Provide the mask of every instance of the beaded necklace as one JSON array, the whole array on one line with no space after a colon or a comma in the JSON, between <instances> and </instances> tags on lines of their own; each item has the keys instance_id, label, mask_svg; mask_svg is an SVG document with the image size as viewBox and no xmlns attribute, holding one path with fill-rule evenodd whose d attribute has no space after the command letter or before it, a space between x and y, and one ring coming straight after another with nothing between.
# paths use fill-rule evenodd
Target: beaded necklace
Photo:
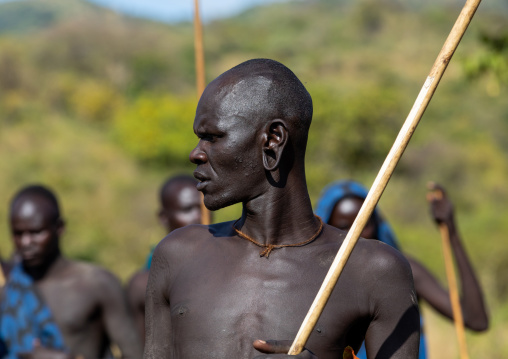
<instances>
[{"instance_id":1,"label":"beaded necklace","mask_svg":"<svg viewBox=\"0 0 508 359\"><path fill-rule=\"evenodd\" d=\"M264 257L268 258L272 250L285 247L298 247L303 246L310 243L316 239L322 231L323 227L323 222L319 216L315 215L315 217L320 221L320 225L316 233L312 235L309 239L299 243L293 244L280 244L276 245L272 244L263 244L258 242L235 227L237 223L241 218L236 221L232 226L235 231L240 237L245 239L260 247L264 248L260 253L260 257Z\"/></svg>"}]
</instances>

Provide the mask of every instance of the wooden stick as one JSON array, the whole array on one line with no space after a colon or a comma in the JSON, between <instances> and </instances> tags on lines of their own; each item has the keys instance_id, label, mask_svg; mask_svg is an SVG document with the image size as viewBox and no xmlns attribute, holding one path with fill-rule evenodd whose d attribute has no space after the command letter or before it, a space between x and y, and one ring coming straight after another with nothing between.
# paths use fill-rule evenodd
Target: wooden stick
<instances>
[{"instance_id":1,"label":"wooden stick","mask_svg":"<svg viewBox=\"0 0 508 359\"><path fill-rule=\"evenodd\" d=\"M194 16L194 38L195 56L196 78L197 98L200 98L205 88L205 64L204 60L203 39L202 25L200 17L199 8L199 0L194 0L194 5L195 9ZM204 204L203 196L201 193L201 223L205 225L209 225L211 221L210 218L210 213Z\"/></svg>"},{"instance_id":2,"label":"wooden stick","mask_svg":"<svg viewBox=\"0 0 508 359\"><path fill-rule=\"evenodd\" d=\"M325 306L344 267L364 227L371 215L391 176L437 87L450 60L469 24L481 0L467 0L467 1L443 46L412 108L377 176L357 216L329 270L319 291L306 316L288 353L292 355L299 354L303 349Z\"/></svg>"},{"instance_id":3,"label":"wooden stick","mask_svg":"<svg viewBox=\"0 0 508 359\"><path fill-rule=\"evenodd\" d=\"M439 226L441 235L446 274L449 286L449 292L456 332L458 338L460 355L461 359L469 359L464 328L464 324L458 290L451 249L448 227L443 222Z\"/></svg>"},{"instance_id":4,"label":"wooden stick","mask_svg":"<svg viewBox=\"0 0 508 359\"><path fill-rule=\"evenodd\" d=\"M447 225L444 223L439 223L439 229L441 234L443 251L447 280L449 285L449 293L455 327L457 334L461 359L469 359L465 335L463 316L458 292L458 288L454 266L451 248L449 232ZM434 182L429 182L428 187L430 191L427 195L427 199L430 203L434 200L441 200L444 195L441 189L437 188Z\"/></svg>"},{"instance_id":5,"label":"wooden stick","mask_svg":"<svg viewBox=\"0 0 508 359\"><path fill-rule=\"evenodd\" d=\"M194 0L195 11L194 14L194 38L195 56L196 78L197 98L198 96L198 101L205 87L205 64L204 60L203 39L202 25L200 17L199 6L199 0Z\"/></svg>"},{"instance_id":6,"label":"wooden stick","mask_svg":"<svg viewBox=\"0 0 508 359\"><path fill-rule=\"evenodd\" d=\"M6 283L6 277L2 266L0 264L0 288L2 288Z\"/></svg>"}]
</instances>

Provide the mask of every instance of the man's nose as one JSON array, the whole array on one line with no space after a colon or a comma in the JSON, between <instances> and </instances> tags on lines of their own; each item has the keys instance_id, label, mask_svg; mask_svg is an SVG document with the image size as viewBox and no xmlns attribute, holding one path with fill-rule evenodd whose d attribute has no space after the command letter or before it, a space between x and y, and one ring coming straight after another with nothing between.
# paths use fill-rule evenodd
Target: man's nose
<instances>
[{"instance_id":1,"label":"man's nose","mask_svg":"<svg viewBox=\"0 0 508 359\"><path fill-rule=\"evenodd\" d=\"M195 164L201 164L207 162L207 157L204 151L202 151L199 144L191 151L191 152L189 156L190 161Z\"/></svg>"},{"instance_id":2,"label":"man's nose","mask_svg":"<svg viewBox=\"0 0 508 359\"><path fill-rule=\"evenodd\" d=\"M21 235L20 239L20 243L22 247L31 245L32 240L32 236L30 232L23 232Z\"/></svg>"}]
</instances>

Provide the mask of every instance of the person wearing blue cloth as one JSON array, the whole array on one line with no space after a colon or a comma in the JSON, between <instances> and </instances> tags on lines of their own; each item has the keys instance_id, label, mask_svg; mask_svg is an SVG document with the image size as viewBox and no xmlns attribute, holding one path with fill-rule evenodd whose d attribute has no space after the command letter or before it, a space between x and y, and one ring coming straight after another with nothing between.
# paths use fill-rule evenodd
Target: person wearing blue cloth
<instances>
[{"instance_id":1,"label":"person wearing blue cloth","mask_svg":"<svg viewBox=\"0 0 508 359\"><path fill-rule=\"evenodd\" d=\"M195 178L188 175L181 174L172 177L165 181L159 192L159 200L161 208L158 213L159 221L168 233L176 229L192 224L201 224L201 196L195 187L198 182ZM154 247L152 249L147 258L146 264L144 268L134 274L129 281L127 289L127 296L130 309L134 316L136 324L140 337L144 342L145 332L145 295Z\"/></svg>"},{"instance_id":2,"label":"person wearing blue cloth","mask_svg":"<svg viewBox=\"0 0 508 359\"><path fill-rule=\"evenodd\" d=\"M475 331L485 331L488 327L488 319L481 288L461 241L454 219L453 206L442 187L438 185L434 185L433 189L443 192L442 198L431 198L431 212L434 220L438 223L445 223L449 230L452 247L456 259L462 290L461 302L465 327ZM357 182L351 181L340 181L328 185L323 191L317 204L316 213L324 222L343 230L349 230L359 211L368 193L367 189ZM443 288L438 281L422 264L412 257L406 255L412 269L415 287L418 298L427 301L431 307L446 317L453 319L453 315L448 291ZM380 213L377 207L360 235L368 239L376 239L400 250L400 247L392 229ZM419 359L427 358L427 354L424 334L422 330L420 341ZM366 358L365 347L363 346L357 355L361 359Z\"/></svg>"},{"instance_id":3,"label":"person wearing blue cloth","mask_svg":"<svg viewBox=\"0 0 508 359\"><path fill-rule=\"evenodd\" d=\"M133 321L128 312L120 282L111 273L94 265L70 260L64 257L60 250L60 238L65 228L56 197L52 191L40 185L32 185L22 189L14 196L10 206L10 224L12 237L17 252L21 259L11 271L1 297L0 308L0 357L9 359L20 358L68 358L93 359L106 357L110 342L116 343L125 358L140 358L142 354L141 344L136 334Z\"/></svg>"}]
</instances>

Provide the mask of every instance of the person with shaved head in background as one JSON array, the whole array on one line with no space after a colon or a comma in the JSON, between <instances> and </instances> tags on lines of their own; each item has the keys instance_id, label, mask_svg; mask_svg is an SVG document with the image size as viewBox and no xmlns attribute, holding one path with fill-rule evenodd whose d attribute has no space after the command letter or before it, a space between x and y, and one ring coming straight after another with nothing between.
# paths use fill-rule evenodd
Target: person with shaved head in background
<instances>
[{"instance_id":1,"label":"person with shaved head in background","mask_svg":"<svg viewBox=\"0 0 508 359\"><path fill-rule=\"evenodd\" d=\"M179 228L192 224L200 224L202 216L201 207L201 195L196 188L197 180L190 176L182 174L169 178L162 186L159 192L160 209L158 213L159 221L168 233ZM153 250L152 250L148 257L145 268L135 273L130 280L127 289L127 295L130 308L134 316L139 334L143 341L145 337L145 296Z\"/></svg>"},{"instance_id":2,"label":"person with shaved head in background","mask_svg":"<svg viewBox=\"0 0 508 359\"><path fill-rule=\"evenodd\" d=\"M119 280L109 272L97 266L68 259L61 254L60 240L65 228L65 223L61 215L57 198L50 189L39 185L32 185L21 189L14 197L10 205L10 223L12 239L22 261L12 269L3 294L0 309L0 334L2 357L13 358L71 358L94 359L107 357L111 341L118 346L124 358L140 358L142 354L142 347L135 330Z\"/></svg>"}]
</instances>

